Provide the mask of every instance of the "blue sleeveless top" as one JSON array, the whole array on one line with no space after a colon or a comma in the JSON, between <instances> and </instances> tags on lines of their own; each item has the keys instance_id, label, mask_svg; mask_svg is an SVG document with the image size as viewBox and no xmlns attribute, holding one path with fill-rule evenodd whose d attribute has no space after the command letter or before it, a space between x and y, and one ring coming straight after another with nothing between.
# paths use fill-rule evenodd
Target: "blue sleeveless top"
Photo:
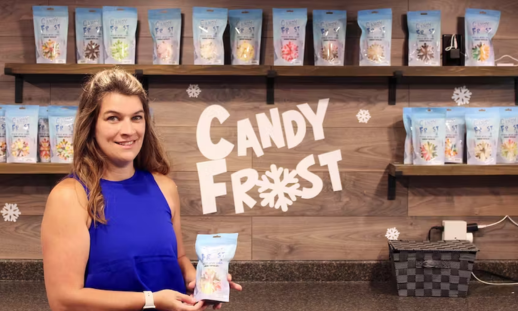
<instances>
[{"instance_id":1,"label":"blue sleeveless top","mask_svg":"<svg viewBox=\"0 0 518 311\"><path fill-rule=\"evenodd\" d=\"M89 229L90 237L90 247L89 258L85 273L85 288L92 288L104 290L141 292L142 291L157 291L165 289L170 289L185 294L186 290L184 279L178 261L177 242L175 233L173 229L171 210L163 194L151 173L144 171L136 170L134 175L128 179L120 181L110 181L101 179L101 187L105 202L105 216L108 221L106 225L98 223L96 228L92 223Z\"/></svg>"}]
</instances>

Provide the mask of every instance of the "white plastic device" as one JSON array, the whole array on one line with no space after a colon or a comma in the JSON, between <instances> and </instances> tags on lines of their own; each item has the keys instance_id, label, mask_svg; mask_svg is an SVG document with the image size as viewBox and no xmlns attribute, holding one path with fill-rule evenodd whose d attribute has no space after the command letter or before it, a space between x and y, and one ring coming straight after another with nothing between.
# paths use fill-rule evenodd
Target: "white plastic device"
<instances>
[{"instance_id":1,"label":"white plastic device","mask_svg":"<svg viewBox=\"0 0 518 311\"><path fill-rule=\"evenodd\" d=\"M467 222L465 221L443 220L443 225L444 229L442 235L442 239L446 241L449 240L468 240L467 227ZM471 233L471 240L473 239L473 235Z\"/></svg>"}]
</instances>

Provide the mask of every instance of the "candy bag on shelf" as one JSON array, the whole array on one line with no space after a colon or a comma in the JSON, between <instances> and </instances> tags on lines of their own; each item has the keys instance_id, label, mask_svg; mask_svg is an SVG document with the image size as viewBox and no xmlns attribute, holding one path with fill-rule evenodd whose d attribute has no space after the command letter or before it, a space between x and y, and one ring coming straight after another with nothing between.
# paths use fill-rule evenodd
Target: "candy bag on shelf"
<instances>
[{"instance_id":1,"label":"candy bag on shelf","mask_svg":"<svg viewBox=\"0 0 518 311\"><path fill-rule=\"evenodd\" d=\"M443 165L445 162L445 121L446 117L444 108L412 108L412 139L414 154L413 161L415 165Z\"/></svg>"},{"instance_id":2,"label":"candy bag on shelf","mask_svg":"<svg viewBox=\"0 0 518 311\"><path fill-rule=\"evenodd\" d=\"M29 105L25 106L19 105L8 105L5 113L6 127L7 161L7 163L37 163L37 130L39 109L39 105Z\"/></svg>"},{"instance_id":3,"label":"candy bag on shelf","mask_svg":"<svg viewBox=\"0 0 518 311\"><path fill-rule=\"evenodd\" d=\"M477 165L489 165L496 164L498 142L500 122L499 108L467 108L466 116L467 140L467 163Z\"/></svg>"},{"instance_id":4,"label":"candy bag on shelf","mask_svg":"<svg viewBox=\"0 0 518 311\"><path fill-rule=\"evenodd\" d=\"M224 8L193 7L193 32L194 54L194 65L224 65L224 53L223 34L227 25L228 15L228 10Z\"/></svg>"},{"instance_id":5,"label":"candy bag on shelf","mask_svg":"<svg viewBox=\"0 0 518 311\"><path fill-rule=\"evenodd\" d=\"M392 26L392 9L379 9L377 10L363 10L358 12L358 23L362 31L360 39L360 66L391 66L391 48Z\"/></svg>"},{"instance_id":6,"label":"candy bag on shelf","mask_svg":"<svg viewBox=\"0 0 518 311\"><path fill-rule=\"evenodd\" d=\"M148 11L148 18L149 28L153 41L153 64L164 64L179 65L181 25L181 9L156 9Z\"/></svg>"},{"instance_id":7,"label":"candy bag on shelf","mask_svg":"<svg viewBox=\"0 0 518 311\"><path fill-rule=\"evenodd\" d=\"M304 57L305 39L307 19L307 8L293 9L283 9L273 8L273 15L274 47L274 65L298 66L302 66L304 62Z\"/></svg>"},{"instance_id":8,"label":"candy bag on shelf","mask_svg":"<svg viewBox=\"0 0 518 311\"><path fill-rule=\"evenodd\" d=\"M313 10L313 32L314 42L315 64L317 66L343 66L345 53L347 17L346 11L332 10Z\"/></svg>"},{"instance_id":9,"label":"candy bag on shelf","mask_svg":"<svg viewBox=\"0 0 518 311\"><path fill-rule=\"evenodd\" d=\"M253 10L230 10L229 15L232 55L232 64L239 65L259 65L260 61L261 38L262 28L262 9L255 9Z\"/></svg>"},{"instance_id":10,"label":"candy bag on shelf","mask_svg":"<svg viewBox=\"0 0 518 311\"><path fill-rule=\"evenodd\" d=\"M73 149L73 131L77 110L77 106L50 106L48 114L49 114L49 128L51 148L51 163L72 163L74 154Z\"/></svg>"},{"instance_id":11,"label":"candy bag on shelf","mask_svg":"<svg viewBox=\"0 0 518 311\"><path fill-rule=\"evenodd\" d=\"M68 29L68 6L33 6L33 16L35 36L36 52L36 63L55 63L66 64Z\"/></svg>"},{"instance_id":12,"label":"candy bag on shelf","mask_svg":"<svg viewBox=\"0 0 518 311\"><path fill-rule=\"evenodd\" d=\"M493 10L487 10L473 9L467 8L465 15L465 35L466 33L465 45L466 55L465 66L494 66L495 62L494 49L492 39L497 32L500 20L501 12Z\"/></svg>"}]
</instances>

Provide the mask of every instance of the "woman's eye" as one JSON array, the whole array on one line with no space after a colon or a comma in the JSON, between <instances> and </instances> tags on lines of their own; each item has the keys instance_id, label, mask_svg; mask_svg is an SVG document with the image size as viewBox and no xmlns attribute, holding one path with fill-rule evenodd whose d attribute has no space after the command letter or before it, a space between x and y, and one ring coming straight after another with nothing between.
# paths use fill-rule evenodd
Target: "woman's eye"
<instances>
[{"instance_id":1,"label":"woman's eye","mask_svg":"<svg viewBox=\"0 0 518 311\"><path fill-rule=\"evenodd\" d=\"M117 119L117 117L115 116L111 116L106 119L109 121L116 121Z\"/></svg>"},{"instance_id":2,"label":"woman's eye","mask_svg":"<svg viewBox=\"0 0 518 311\"><path fill-rule=\"evenodd\" d=\"M135 115L134 120L141 120L144 118L141 116L136 116Z\"/></svg>"}]
</instances>

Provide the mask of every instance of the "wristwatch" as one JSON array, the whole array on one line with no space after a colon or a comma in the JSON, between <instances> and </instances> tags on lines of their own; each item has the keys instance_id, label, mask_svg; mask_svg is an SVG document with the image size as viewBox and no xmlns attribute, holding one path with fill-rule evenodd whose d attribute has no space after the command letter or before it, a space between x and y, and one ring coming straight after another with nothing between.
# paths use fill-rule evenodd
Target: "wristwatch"
<instances>
[{"instance_id":1,"label":"wristwatch","mask_svg":"<svg viewBox=\"0 0 518 311\"><path fill-rule=\"evenodd\" d=\"M154 304L153 293L150 291L144 291L145 299L145 304L143 308L143 310L150 309L154 309L156 308Z\"/></svg>"}]
</instances>

